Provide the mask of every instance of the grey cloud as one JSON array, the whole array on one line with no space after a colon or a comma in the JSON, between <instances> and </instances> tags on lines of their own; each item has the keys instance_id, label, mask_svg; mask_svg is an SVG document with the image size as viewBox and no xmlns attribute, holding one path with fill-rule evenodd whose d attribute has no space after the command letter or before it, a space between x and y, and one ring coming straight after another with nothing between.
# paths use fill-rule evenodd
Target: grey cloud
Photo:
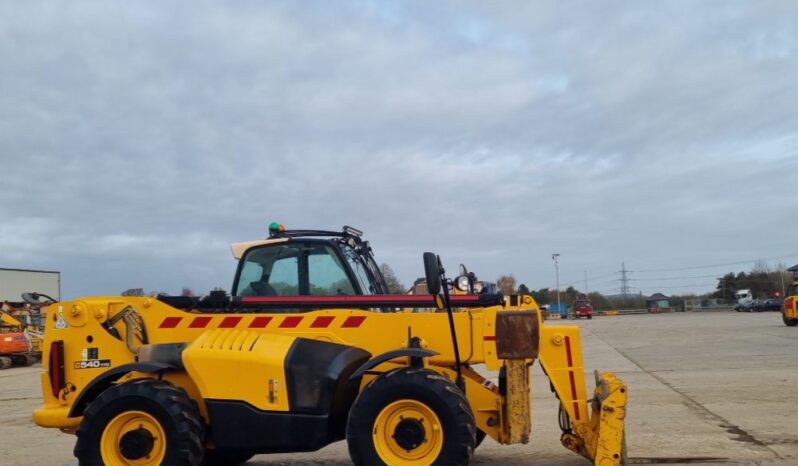
<instances>
[{"instance_id":1,"label":"grey cloud","mask_svg":"<svg viewBox=\"0 0 798 466\"><path fill-rule=\"evenodd\" d=\"M80 2L11 2L0 7L0 165L5 176L0 195L0 266L62 269L65 295L116 293L133 286L177 292L183 284L200 290L229 285L234 267L226 244L264 236L267 223L277 219L292 227L337 228L346 222L364 229L376 247L378 260L389 262L407 284L421 273L420 252L439 251L451 268L463 261L488 280L509 271L534 288L554 285L550 253L562 252L563 281L615 271L623 259L633 267L676 267L797 254L789 234L798 224L789 181L798 167L795 75L798 70L798 9L790 2L529 3L443 2L433 4L362 2L341 3L243 2Z\"/></svg>"}]
</instances>

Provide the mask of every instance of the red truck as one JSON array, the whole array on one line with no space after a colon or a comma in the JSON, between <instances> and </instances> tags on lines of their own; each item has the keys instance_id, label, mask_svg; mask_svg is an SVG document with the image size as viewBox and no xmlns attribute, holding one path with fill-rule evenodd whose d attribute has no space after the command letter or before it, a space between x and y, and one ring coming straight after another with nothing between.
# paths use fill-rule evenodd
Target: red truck
<instances>
[{"instance_id":1,"label":"red truck","mask_svg":"<svg viewBox=\"0 0 798 466\"><path fill-rule=\"evenodd\" d=\"M574 318L585 317L588 319L592 319L592 314L593 308L590 300L586 298L578 298L574 303Z\"/></svg>"}]
</instances>

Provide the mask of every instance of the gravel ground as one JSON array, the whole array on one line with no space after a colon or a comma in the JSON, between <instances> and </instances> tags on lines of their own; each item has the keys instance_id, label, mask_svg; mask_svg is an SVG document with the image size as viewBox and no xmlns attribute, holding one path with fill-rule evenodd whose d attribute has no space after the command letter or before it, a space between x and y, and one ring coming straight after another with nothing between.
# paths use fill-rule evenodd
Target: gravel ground
<instances>
[{"instance_id":1,"label":"gravel ground","mask_svg":"<svg viewBox=\"0 0 798 466\"><path fill-rule=\"evenodd\" d=\"M798 464L798 412L794 395L798 386L798 329L785 327L777 313L756 313L715 312L601 317L577 322L583 329L583 342L586 369L612 370L628 383L630 397L627 424L627 439L631 464L684 464L789 465ZM39 366L27 368L11 368L0 373L0 465L75 465L72 453L74 437L54 430L40 428L31 423L31 412L39 403ZM488 439L477 451L472 464L517 465L585 465L590 463L560 446L557 422L557 404L549 389L547 380L536 365L533 374L533 437L529 445L501 446ZM265 466L350 465L345 443L339 442L317 452L291 455L259 455L247 464Z\"/></svg>"}]
</instances>

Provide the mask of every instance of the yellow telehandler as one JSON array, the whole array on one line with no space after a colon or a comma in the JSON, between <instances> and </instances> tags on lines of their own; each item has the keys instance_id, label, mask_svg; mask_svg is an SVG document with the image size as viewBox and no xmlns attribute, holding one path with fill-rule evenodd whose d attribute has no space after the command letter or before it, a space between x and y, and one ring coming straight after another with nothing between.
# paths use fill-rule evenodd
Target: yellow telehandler
<instances>
[{"instance_id":1,"label":"yellow telehandler","mask_svg":"<svg viewBox=\"0 0 798 466\"><path fill-rule=\"evenodd\" d=\"M788 268L788 271L793 272L793 281L787 291L783 304L782 315L784 324L793 327L798 325L798 265Z\"/></svg>"},{"instance_id":2,"label":"yellow telehandler","mask_svg":"<svg viewBox=\"0 0 798 466\"><path fill-rule=\"evenodd\" d=\"M239 464L259 453L313 451L345 438L352 461L357 465L423 466L468 464L479 441L487 435L502 444L528 443L531 426L530 365L540 362L559 401L563 445L600 466L618 465L624 460L624 427L627 387L611 373L596 374L596 388L591 394L586 391L579 327L544 325L532 296L448 292L456 280L447 279L439 257L429 252L423 255L428 295L391 295L361 231L345 226L342 231L290 230L272 223L269 238L232 245L238 265L231 293L213 292L204 297L90 297L50 304L41 377L44 405L33 413L36 424L77 434L74 454L84 466ZM496 384L475 370L475 364L499 373ZM413 312L434 307L439 312Z\"/></svg>"}]
</instances>

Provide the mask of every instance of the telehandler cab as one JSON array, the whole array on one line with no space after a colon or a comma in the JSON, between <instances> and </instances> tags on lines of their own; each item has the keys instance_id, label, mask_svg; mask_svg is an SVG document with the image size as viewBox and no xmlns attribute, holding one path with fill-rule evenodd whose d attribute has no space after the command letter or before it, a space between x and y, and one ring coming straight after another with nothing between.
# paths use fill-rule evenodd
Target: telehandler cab
<instances>
[{"instance_id":1,"label":"telehandler cab","mask_svg":"<svg viewBox=\"0 0 798 466\"><path fill-rule=\"evenodd\" d=\"M578 326L543 325L536 302L529 295L453 294L438 257L430 252L423 255L429 295L390 295L368 245L358 230L345 226L342 232L293 230L272 223L269 239L233 244L233 256L239 260L231 295L216 291L205 297L90 297L52 304L47 326L42 381L44 405L33 413L37 424L76 434L75 456L86 466L238 464L259 453L313 451L344 438L355 465L467 465L480 441L487 435L502 444L527 443L530 437L530 366L538 359L560 401L561 443L599 465L616 465L623 462L626 386L610 372L596 375L596 391L587 394ZM475 370L477 363L498 374L498 385ZM439 312L413 312L426 307Z\"/></svg>"}]
</instances>

